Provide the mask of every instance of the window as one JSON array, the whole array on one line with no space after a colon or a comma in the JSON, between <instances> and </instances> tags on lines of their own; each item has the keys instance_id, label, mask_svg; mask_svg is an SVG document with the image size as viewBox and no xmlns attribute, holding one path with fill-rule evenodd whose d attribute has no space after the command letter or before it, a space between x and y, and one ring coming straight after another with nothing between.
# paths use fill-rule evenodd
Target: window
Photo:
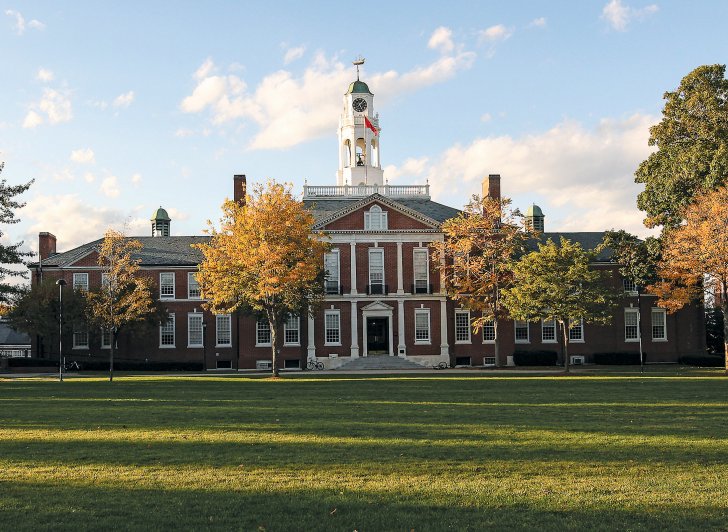
<instances>
[{"instance_id":1,"label":"window","mask_svg":"<svg viewBox=\"0 0 728 532\"><path fill-rule=\"evenodd\" d=\"M74 327L73 336L73 349L88 349L89 345L89 337L87 328L83 325L79 325Z\"/></svg>"},{"instance_id":2,"label":"window","mask_svg":"<svg viewBox=\"0 0 728 532\"><path fill-rule=\"evenodd\" d=\"M216 316L216 346L220 347L223 346L231 346L231 316L228 314Z\"/></svg>"},{"instance_id":3,"label":"window","mask_svg":"<svg viewBox=\"0 0 728 532\"><path fill-rule=\"evenodd\" d=\"M370 208L369 212L365 212L365 220L364 226L365 230L371 230L375 231L380 230L387 230L388 227L387 212L382 211L381 207L375 205Z\"/></svg>"},{"instance_id":4,"label":"window","mask_svg":"<svg viewBox=\"0 0 728 532\"><path fill-rule=\"evenodd\" d=\"M325 312L325 345L341 345L340 322L340 312L337 310L329 310Z\"/></svg>"},{"instance_id":5,"label":"window","mask_svg":"<svg viewBox=\"0 0 728 532\"><path fill-rule=\"evenodd\" d=\"M108 288L110 280L110 274L106 273L102 273L101 276L101 286L104 288Z\"/></svg>"},{"instance_id":6,"label":"window","mask_svg":"<svg viewBox=\"0 0 728 532\"><path fill-rule=\"evenodd\" d=\"M428 256L428 250L425 248L416 248L414 252L413 268L414 274L414 293L429 293L429 288Z\"/></svg>"},{"instance_id":7,"label":"window","mask_svg":"<svg viewBox=\"0 0 728 532\"><path fill-rule=\"evenodd\" d=\"M108 329L102 328L101 331L101 348L104 349L110 349L111 345L111 337L112 339L111 331Z\"/></svg>"},{"instance_id":8,"label":"window","mask_svg":"<svg viewBox=\"0 0 728 532\"><path fill-rule=\"evenodd\" d=\"M549 320L542 320L542 342L547 343L553 343L557 341L556 332L556 322L553 318Z\"/></svg>"},{"instance_id":9,"label":"window","mask_svg":"<svg viewBox=\"0 0 728 532\"><path fill-rule=\"evenodd\" d=\"M430 343L430 309L415 309L415 343L426 344Z\"/></svg>"},{"instance_id":10,"label":"window","mask_svg":"<svg viewBox=\"0 0 728 532\"><path fill-rule=\"evenodd\" d=\"M628 342L634 341L638 341L638 309L625 309L625 341Z\"/></svg>"},{"instance_id":11,"label":"window","mask_svg":"<svg viewBox=\"0 0 728 532\"><path fill-rule=\"evenodd\" d=\"M369 248L369 274L370 294L384 294L384 248Z\"/></svg>"},{"instance_id":12,"label":"window","mask_svg":"<svg viewBox=\"0 0 728 532\"><path fill-rule=\"evenodd\" d=\"M165 272L160 274L160 299L175 299L175 272Z\"/></svg>"},{"instance_id":13,"label":"window","mask_svg":"<svg viewBox=\"0 0 728 532\"><path fill-rule=\"evenodd\" d=\"M569 342L584 342L584 332L583 321L581 318L580 320L571 322L569 332Z\"/></svg>"},{"instance_id":14,"label":"window","mask_svg":"<svg viewBox=\"0 0 728 532\"><path fill-rule=\"evenodd\" d=\"M203 347L203 315L200 313L190 313L188 316L188 347Z\"/></svg>"},{"instance_id":15,"label":"window","mask_svg":"<svg viewBox=\"0 0 728 532\"><path fill-rule=\"evenodd\" d=\"M300 345L300 320L299 316L289 315L284 325L284 345Z\"/></svg>"},{"instance_id":16,"label":"window","mask_svg":"<svg viewBox=\"0 0 728 532\"><path fill-rule=\"evenodd\" d=\"M623 286L624 292L629 294L632 295L637 295L637 289L636 284L632 280L625 278L623 278Z\"/></svg>"},{"instance_id":17,"label":"window","mask_svg":"<svg viewBox=\"0 0 728 532\"><path fill-rule=\"evenodd\" d=\"M514 322L515 336L515 343L529 343L529 325L527 321L517 320Z\"/></svg>"},{"instance_id":18,"label":"window","mask_svg":"<svg viewBox=\"0 0 728 532\"><path fill-rule=\"evenodd\" d=\"M339 250L336 249L331 252L324 255L324 266L326 271L325 286L327 294L339 294L340 274Z\"/></svg>"},{"instance_id":19,"label":"window","mask_svg":"<svg viewBox=\"0 0 728 532\"><path fill-rule=\"evenodd\" d=\"M200 287L196 277L196 272L188 272L188 299L200 299L201 296Z\"/></svg>"},{"instance_id":20,"label":"window","mask_svg":"<svg viewBox=\"0 0 728 532\"><path fill-rule=\"evenodd\" d=\"M483 330L483 343L494 343L496 335L494 321L489 320L484 322L482 330Z\"/></svg>"},{"instance_id":21,"label":"window","mask_svg":"<svg viewBox=\"0 0 728 532\"><path fill-rule=\"evenodd\" d=\"M470 315L469 311L465 310L455 310L455 343L471 343Z\"/></svg>"},{"instance_id":22,"label":"window","mask_svg":"<svg viewBox=\"0 0 728 532\"><path fill-rule=\"evenodd\" d=\"M166 324L160 326L160 347L175 347L175 314L171 312L168 316L168 320Z\"/></svg>"},{"instance_id":23,"label":"window","mask_svg":"<svg viewBox=\"0 0 728 532\"><path fill-rule=\"evenodd\" d=\"M88 273L73 273L73 289L76 290L88 291L89 286L88 277Z\"/></svg>"},{"instance_id":24,"label":"window","mask_svg":"<svg viewBox=\"0 0 728 532\"><path fill-rule=\"evenodd\" d=\"M271 334L270 325L267 319L263 318L257 320L256 325L256 346L271 346Z\"/></svg>"},{"instance_id":25,"label":"window","mask_svg":"<svg viewBox=\"0 0 728 532\"><path fill-rule=\"evenodd\" d=\"M666 312L664 309L654 308L651 310L652 336L653 341L667 341L666 332Z\"/></svg>"}]
</instances>

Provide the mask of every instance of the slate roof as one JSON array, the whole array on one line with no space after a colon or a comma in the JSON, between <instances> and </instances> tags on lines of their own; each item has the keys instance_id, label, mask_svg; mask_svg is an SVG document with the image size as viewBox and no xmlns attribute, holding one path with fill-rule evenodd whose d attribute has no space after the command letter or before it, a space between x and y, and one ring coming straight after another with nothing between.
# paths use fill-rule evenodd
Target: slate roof
<instances>
[{"instance_id":1,"label":"slate roof","mask_svg":"<svg viewBox=\"0 0 728 532\"><path fill-rule=\"evenodd\" d=\"M31 345L31 337L25 333L12 329L8 323L4 321L0 321L0 346L11 345Z\"/></svg>"},{"instance_id":2,"label":"slate roof","mask_svg":"<svg viewBox=\"0 0 728 532\"><path fill-rule=\"evenodd\" d=\"M389 201L396 203L415 211L440 223L448 219L456 216L462 211L427 199L415 198L388 198ZM304 200L304 206L312 212L317 223L331 216L335 213L345 209L355 203L361 202L363 198L349 198L345 199L337 198L328 199L324 198L318 198L314 200Z\"/></svg>"},{"instance_id":3,"label":"slate roof","mask_svg":"<svg viewBox=\"0 0 728 532\"><path fill-rule=\"evenodd\" d=\"M193 244L207 242L210 237L206 236L182 236L154 237L149 236L145 237L129 237L142 243L142 250L132 256L136 259L141 259L142 266L197 266L202 260L202 252L190 246ZM97 248L101 243L103 239L98 239L66 252L60 253L43 260L43 267L68 267ZM35 267L37 263L29 266Z\"/></svg>"}]
</instances>

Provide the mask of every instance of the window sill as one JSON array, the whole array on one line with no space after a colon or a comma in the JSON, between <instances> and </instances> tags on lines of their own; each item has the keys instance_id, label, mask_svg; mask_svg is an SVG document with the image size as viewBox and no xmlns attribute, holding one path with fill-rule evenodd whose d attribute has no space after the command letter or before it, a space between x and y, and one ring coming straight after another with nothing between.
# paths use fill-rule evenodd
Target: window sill
<instances>
[{"instance_id":1,"label":"window sill","mask_svg":"<svg viewBox=\"0 0 728 532\"><path fill-rule=\"evenodd\" d=\"M493 345L495 344L495 340L483 340L482 344Z\"/></svg>"},{"instance_id":2,"label":"window sill","mask_svg":"<svg viewBox=\"0 0 728 532\"><path fill-rule=\"evenodd\" d=\"M87 346L73 346L72 349L75 350L89 350L89 347Z\"/></svg>"},{"instance_id":3,"label":"window sill","mask_svg":"<svg viewBox=\"0 0 728 532\"><path fill-rule=\"evenodd\" d=\"M431 341L429 340L415 340L414 344L417 345L432 345Z\"/></svg>"},{"instance_id":4,"label":"window sill","mask_svg":"<svg viewBox=\"0 0 728 532\"><path fill-rule=\"evenodd\" d=\"M175 296L173 295L168 295L166 296L160 296L160 300L174 300L175 298Z\"/></svg>"},{"instance_id":5,"label":"window sill","mask_svg":"<svg viewBox=\"0 0 728 532\"><path fill-rule=\"evenodd\" d=\"M299 347L301 346L300 342L296 342L298 343L284 343L283 346L286 347Z\"/></svg>"},{"instance_id":6,"label":"window sill","mask_svg":"<svg viewBox=\"0 0 728 532\"><path fill-rule=\"evenodd\" d=\"M272 347L272 344L270 343L257 343L256 342L255 347Z\"/></svg>"},{"instance_id":7,"label":"window sill","mask_svg":"<svg viewBox=\"0 0 728 532\"><path fill-rule=\"evenodd\" d=\"M203 344L188 344L187 348L202 348L204 347Z\"/></svg>"},{"instance_id":8,"label":"window sill","mask_svg":"<svg viewBox=\"0 0 728 532\"><path fill-rule=\"evenodd\" d=\"M338 342L340 343L324 343L324 346L330 347L328 346L334 347L338 347L342 346L342 343Z\"/></svg>"},{"instance_id":9,"label":"window sill","mask_svg":"<svg viewBox=\"0 0 728 532\"><path fill-rule=\"evenodd\" d=\"M584 344L585 342L585 340L581 339L577 340L573 339L569 339L569 343L572 344L576 344L576 343L580 344Z\"/></svg>"},{"instance_id":10,"label":"window sill","mask_svg":"<svg viewBox=\"0 0 728 532\"><path fill-rule=\"evenodd\" d=\"M518 344L530 344L530 340L515 340L515 343Z\"/></svg>"},{"instance_id":11,"label":"window sill","mask_svg":"<svg viewBox=\"0 0 728 532\"><path fill-rule=\"evenodd\" d=\"M230 343L226 343L228 344L215 344L215 347L218 348L228 348L232 347L232 344Z\"/></svg>"},{"instance_id":12,"label":"window sill","mask_svg":"<svg viewBox=\"0 0 728 532\"><path fill-rule=\"evenodd\" d=\"M455 341L455 345L465 345L472 344L472 341L470 340L466 341Z\"/></svg>"},{"instance_id":13,"label":"window sill","mask_svg":"<svg viewBox=\"0 0 728 532\"><path fill-rule=\"evenodd\" d=\"M542 338L542 343L545 344L557 344L558 342L558 341L554 339L555 340L543 340Z\"/></svg>"},{"instance_id":14,"label":"window sill","mask_svg":"<svg viewBox=\"0 0 728 532\"><path fill-rule=\"evenodd\" d=\"M100 349L105 350L109 350L112 348L109 346L101 346Z\"/></svg>"},{"instance_id":15,"label":"window sill","mask_svg":"<svg viewBox=\"0 0 728 532\"><path fill-rule=\"evenodd\" d=\"M653 338L652 341L654 343L665 343L669 341L665 338L656 338L658 339Z\"/></svg>"},{"instance_id":16,"label":"window sill","mask_svg":"<svg viewBox=\"0 0 728 532\"><path fill-rule=\"evenodd\" d=\"M639 339L635 338L633 339L625 339L625 343L635 343L639 342Z\"/></svg>"},{"instance_id":17,"label":"window sill","mask_svg":"<svg viewBox=\"0 0 728 532\"><path fill-rule=\"evenodd\" d=\"M160 345L159 348L162 349L175 349L176 347L176 345Z\"/></svg>"}]
</instances>

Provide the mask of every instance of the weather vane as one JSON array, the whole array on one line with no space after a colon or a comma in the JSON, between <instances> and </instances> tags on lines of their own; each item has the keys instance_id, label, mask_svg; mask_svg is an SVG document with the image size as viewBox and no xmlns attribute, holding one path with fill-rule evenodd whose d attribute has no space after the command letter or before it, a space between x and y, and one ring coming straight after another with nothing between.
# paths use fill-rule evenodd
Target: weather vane
<instances>
[{"instance_id":1,"label":"weather vane","mask_svg":"<svg viewBox=\"0 0 728 532\"><path fill-rule=\"evenodd\" d=\"M365 63L365 58L364 58L360 55L355 58L355 60L351 63L356 66L357 76L357 81L359 81L359 67Z\"/></svg>"}]
</instances>

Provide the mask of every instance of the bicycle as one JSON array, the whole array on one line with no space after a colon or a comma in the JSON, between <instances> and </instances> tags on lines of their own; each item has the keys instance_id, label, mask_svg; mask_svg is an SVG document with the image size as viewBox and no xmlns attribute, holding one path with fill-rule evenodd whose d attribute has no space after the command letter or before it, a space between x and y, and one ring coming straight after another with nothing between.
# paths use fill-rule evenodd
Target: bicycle
<instances>
[{"instance_id":1,"label":"bicycle","mask_svg":"<svg viewBox=\"0 0 728 532\"><path fill-rule=\"evenodd\" d=\"M307 369L310 370L324 370L324 364L321 362L317 360L313 359L309 359L307 365Z\"/></svg>"},{"instance_id":2,"label":"bicycle","mask_svg":"<svg viewBox=\"0 0 728 532\"><path fill-rule=\"evenodd\" d=\"M81 368L80 364L76 361L64 361L64 371L80 371Z\"/></svg>"},{"instance_id":3,"label":"bicycle","mask_svg":"<svg viewBox=\"0 0 728 532\"><path fill-rule=\"evenodd\" d=\"M441 362L432 366L433 369L438 370L448 369L450 367L448 363L443 361L444 362Z\"/></svg>"}]
</instances>

